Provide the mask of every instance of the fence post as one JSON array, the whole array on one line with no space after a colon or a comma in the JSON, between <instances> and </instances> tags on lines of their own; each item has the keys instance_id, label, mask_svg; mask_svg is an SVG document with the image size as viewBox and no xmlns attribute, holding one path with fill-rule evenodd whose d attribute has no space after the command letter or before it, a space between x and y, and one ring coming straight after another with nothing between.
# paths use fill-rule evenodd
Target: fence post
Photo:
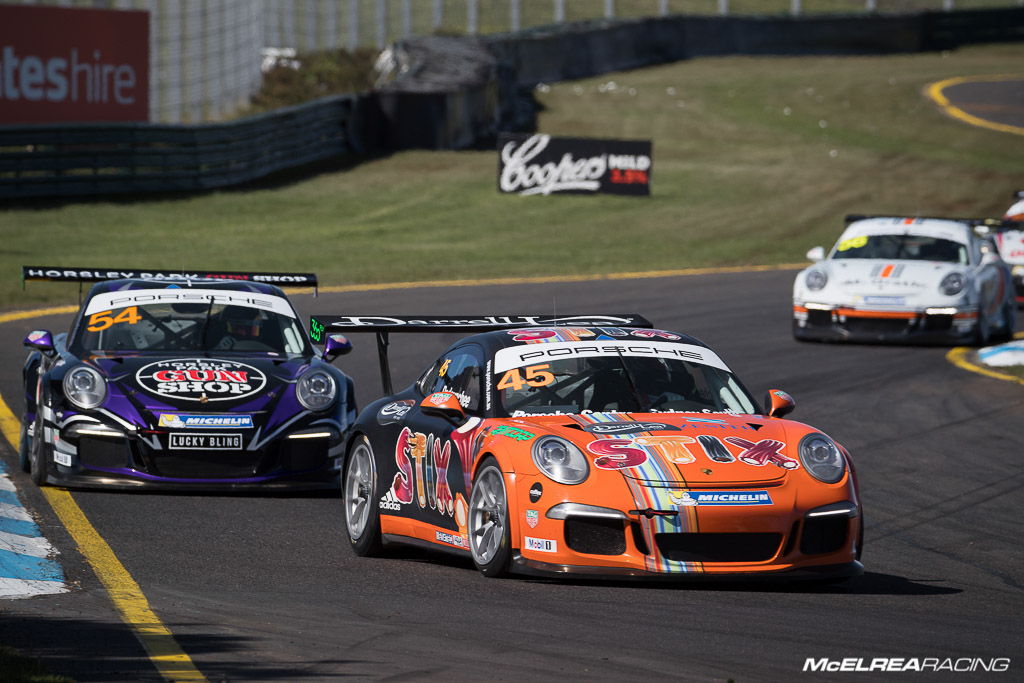
<instances>
[{"instance_id":1,"label":"fence post","mask_svg":"<svg viewBox=\"0 0 1024 683\"><path fill-rule=\"evenodd\" d=\"M402 20L403 38L407 38L411 36L412 32L411 0L403 0L402 5Z\"/></svg>"},{"instance_id":2,"label":"fence post","mask_svg":"<svg viewBox=\"0 0 1024 683\"><path fill-rule=\"evenodd\" d=\"M348 46L350 52L354 52L359 46L359 0L349 0L348 5Z\"/></svg>"},{"instance_id":3,"label":"fence post","mask_svg":"<svg viewBox=\"0 0 1024 683\"><path fill-rule=\"evenodd\" d=\"M387 30L387 0L377 0L376 27L376 41L378 49L382 49L386 46Z\"/></svg>"},{"instance_id":4,"label":"fence post","mask_svg":"<svg viewBox=\"0 0 1024 683\"><path fill-rule=\"evenodd\" d=\"M668 16L668 0L659 0L659 16Z\"/></svg>"},{"instance_id":5,"label":"fence post","mask_svg":"<svg viewBox=\"0 0 1024 683\"><path fill-rule=\"evenodd\" d=\"M800 16L802 9L802 5L801 0L791 0L791 6L790 11L792 16Z\"/></svg>"},{"instance_id":6,"label":"fence post","mask_svg":"<svg viewBox=\"0 0 1024 683\"><path fill-rule=\"evenodd\" d=\"M723 16L728 15L729 13L729 4L728 0L718 0L718 13Z\"/></svg>"},{"instance_id":7,"label":"fence post","mask_svg":"<svg viewBox=\"0 0 1024 683\"><path fill-rule=\"evenodd\" d=\"M563 23L565 20L565 0L553 0L553 19L554 23Z\"/></svg>"},{"instance_id":8,"label":"fence post","mask_svg":"<svg viewBox=\"0 0 1024 683\"><path fill-rule=\"evenodd\" d=\"M478 0L467 0L467 33L471 35L477 34L478 30Z\"/></svg>"},{"instance_id":9,"label":"fence post","mask_svg":"<svg viewBox=\"0 0 1024 683\"><path fill-rule=\"evenodd\" d=\"M443 8L443 0L433 0L433 28L435 31L442 26L444 13Z\"/></svg>"},{"instance_id":10,"label":"fence post","mask_svg":"<svg viewBox=\"0 0 1024 683\"><path fill-rule=\"evenodd\" d=\"M615 9L614 4L615 0L605 0L604 5L604 15L606 19L610 19L614 18L615 14Z\"/></svg>"},{"instance_id":11,"label":"fence post","mask_svg":"<svg viewBox=\"0 0 1024 683\"><path fill-rule=\"evenodd\" d=\"M955 9L955 0L943 0L943 11L951 11Z\"/></svg>"},{"instance_id":12,"label":"fence post","mask_svg":"<svg viewBox=\"0 0 1024 683\"><path fill-rule=\"evenodd\" d=\"M873 13L877 11L877 4L876 0L865 0L865 12Z\"/></svg>"},{"instance_id":13,"label":"fence post","mask_svg":"<svg viewBox=\"0 0 1024 683\"><path fill-rule=\"evenodd\" d=\"M521 27L520 20L521 9L520 0L511 0L510 5L510 31L515 32L519 31Z\"/></svg>"}]
</instances>

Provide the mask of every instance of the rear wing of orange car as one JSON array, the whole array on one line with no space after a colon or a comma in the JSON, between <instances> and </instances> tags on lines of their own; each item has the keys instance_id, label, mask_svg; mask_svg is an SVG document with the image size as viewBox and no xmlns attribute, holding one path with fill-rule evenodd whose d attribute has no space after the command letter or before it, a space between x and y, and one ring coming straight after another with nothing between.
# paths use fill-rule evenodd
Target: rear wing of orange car
<instances>
[{"instance_id":1,"label":"rear wing of orange car","mask_svg":"<svg viewBox=\"0 0 1024 683\"><path fill-rule=\"evenodd\" d=\"M600 314L596 315L509 315L505 316L475 315L440 317L394 315L382 316L314 316L310 318L310 337L314 343L325 343L329 334L375 333L377 340L382 385L385 395L393 394L388 351L390 333L450 333L455 332L474 333L535 327L627 327L650 328L654 325L640 314Z\"/></svg>"}]
</instances>

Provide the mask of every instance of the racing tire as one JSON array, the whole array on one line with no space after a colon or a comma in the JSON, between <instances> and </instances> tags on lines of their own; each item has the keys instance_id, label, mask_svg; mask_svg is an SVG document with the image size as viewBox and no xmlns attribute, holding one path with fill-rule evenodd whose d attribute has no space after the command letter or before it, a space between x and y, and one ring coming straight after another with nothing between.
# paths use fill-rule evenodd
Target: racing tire
<instances>
[{"instance_id":1,"label":"racing tire","mask_svg":"<svg viewBox=\"0 0 1024 683\"><path fill-rule=\"evenodd\" d=\"M31 447L30 440L28 433L28 425L22 420L19 443L19 465L21 470L26 473L31 472L31 465L29 455L29 451Z\"/></svg>"},{"instance_id":2,"label":"racing tire","mask_svg":"<svg viewBox=\"0 0 1024 683\"><path fill-rule=\"evenodd\" d=\"M342 480L342 489L346 528L352 548L356 555L364 557L377 555L381 553L383 547L380 527L380 515L376 504L377 498L377 471L372 449L368 439L364 436L360 436L349 451Z\"/></svg>"},{"instance_id":3,"label":"racing tire","mask_svg":"<svg viewBox=\"0 0 1024 683\"><path fill-rule=\"evenodd\" d=\"M41 487L46 485L48 464L45 452L45 444L41 405L37 405L37 410L34 428L34 436L31 441L28 451L29 468L30 478L36 485Z\"/></svg>"},{"instance_id":4,"label":"racing tire","mask_svg":"<svg viewBox=\"0 0 1024 683\"><path fill-rule=\"evenodd\" d=\"M974 332L973 345L980 347L988 345L991 337L991 329L987 318L983 312L979 308L978 316Z\"/></svg>"},{"instance_id":5,"label":"racing tire","mask_svg":"<svg viewBox=\"0 0 1024 683\"><path fill-rule=\"evenodd\" d=\"M508 575L511 557L511 540L509 520L508 500L503 473L494 457L489 457L484 460L474 480L469 503L468 528L470 551L474 564L485 577L497 578Z\"/></svg>"},{"instance_id":6,"label":"racing tire","mask_svg":"<svg viewBox=\"0 0 1024 683\"><path fill-rule=\"evenodd\" d=\"M1015 303L1011 301L1004 304L1000 315L1002 326L998 334L992 336L992 340L999 343L1005 343L1013 340L1016 323L1016 307Z\"/></svg>"}]
</instances>

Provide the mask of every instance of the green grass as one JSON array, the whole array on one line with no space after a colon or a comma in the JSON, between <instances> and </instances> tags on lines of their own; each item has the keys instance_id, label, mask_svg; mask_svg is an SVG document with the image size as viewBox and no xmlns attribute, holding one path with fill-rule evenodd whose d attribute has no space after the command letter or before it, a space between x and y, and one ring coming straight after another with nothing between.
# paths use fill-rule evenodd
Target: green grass
<instances>
[{"instance_id":1,"label":"green grass","mask_svg":"<svg viewBox=\"0 0 1024 683\"><path fill-rule=\"evenodd\" d=\"M38 661L22 655L12 648L0 644L0 680L10 683L73 683L73 679L63 676L49 674Z\"/></svg>"},{"instance_id":2,"label":"green grass","mask_svg":"<svg viewBox=\"0 0 1024 683\"><path fill-rule=\"evenodd\" d=\"M845 213L855 212L946 215L1000 215L1021 183L1021 137L969 126L944 116L921 92L926 83L958 75L1021 72L1024 44L980 47L921 55L836 58L729 58L703 59L555 85L538 94L545 107L539 129L554 134L654 140L653 194L649 199L602 196L521 197L498 194L496 152L405 152L287 185L250 191L223 191L184 199L48 204L0 209L0 308L27 308L46 303L74 303L78 290L72 285L33 283L21 290L21 264L118 267L310 270L326 285L432 279L581 274L704 266L800 262L808 247L833 241Z\"/></svg>"}]
</instances>

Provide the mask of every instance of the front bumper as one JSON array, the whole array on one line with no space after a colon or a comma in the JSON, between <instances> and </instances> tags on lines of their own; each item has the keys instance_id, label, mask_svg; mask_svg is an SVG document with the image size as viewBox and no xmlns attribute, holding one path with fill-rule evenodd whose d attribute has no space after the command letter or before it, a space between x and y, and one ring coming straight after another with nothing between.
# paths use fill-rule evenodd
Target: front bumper
<instances>
[{"instance_id":1,"label":"front bumper","mask_svg":"<svg viewBox=\"0 0 1024 683\"><path fill-rule=\"evenodd\" d=\"M942 307L907 310L873 310L809 303L795 303L793 307L793 334L795 338L805 340L953 344L971 342L977 322L977 311L973 309Z\"/></svg>"},{"instance_id":2,"label":"front bumper","mask_svg":"<svg viewBox=\"0 0 1024 683\"><path fill-rule=\"evenodd\" d=\"M862 534L860 508L849 477L840 485L810 488L791 484L681 490L678 486L635 486L632 494L645 503L630 504L620 500L614 507L602 507L567 501L574 491L556 492L550 483L540 501L519 500L520 517L513 526L513 572L553 577L570 575L597 578L693 580L780 578L785 579L840 579L858 575L864 570L859 563ZM694 503L694 499L707 501L710 494L735 500L730 503Z\"/></svg>"},{"instance_id":3,"label":"front bumper","mask_svg":"<svg viewBox=\"0 0 1024 683\"><path fill-rule=\"evenodd\" d=\"M96 488L130 490L153 488L172 490L325 489L338 487L343 449L342 435L335 429L318 430L329 435L318 438L302 438L309 430L294 431L252 450L168 449L169 432L152 430L142 434L128 433L107 425L78 422L63 429L49 428L44 448L44 459L47 469L46 483L73 488Z\"/></svg>"}]
</instances>

